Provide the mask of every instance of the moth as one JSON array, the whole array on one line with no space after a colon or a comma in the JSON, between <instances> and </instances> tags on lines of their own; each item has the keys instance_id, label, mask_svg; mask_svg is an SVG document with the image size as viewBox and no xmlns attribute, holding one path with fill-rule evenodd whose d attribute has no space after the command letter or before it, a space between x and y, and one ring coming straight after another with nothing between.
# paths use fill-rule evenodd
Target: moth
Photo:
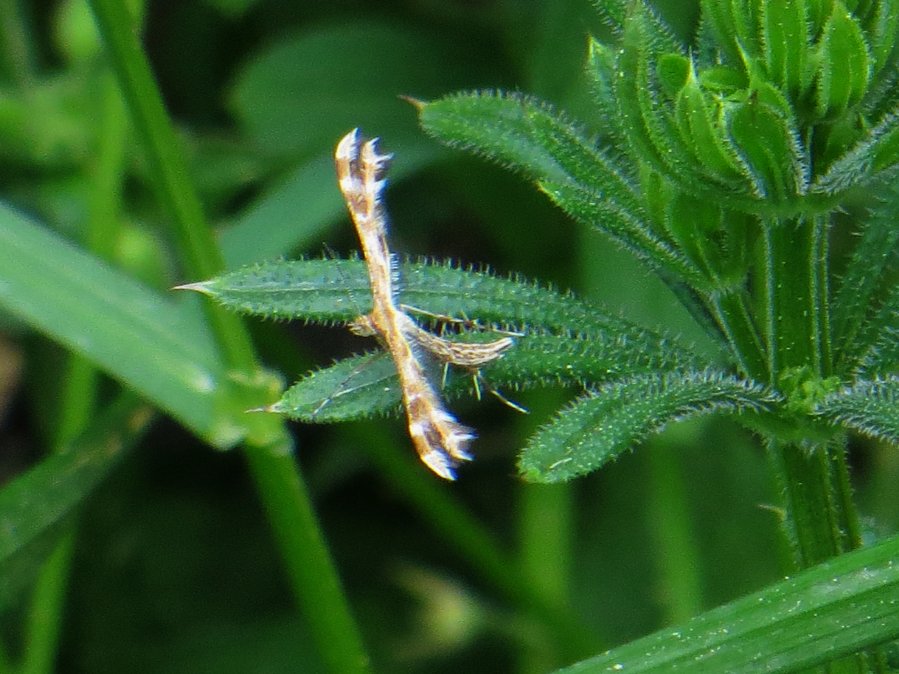
<instances>
[{"instance_id":1,"label":"moth","mask_svg":"<svg viewBox=\"0 0 899 674\"><path fill-rule=\"evenodd\" d=\"M382 199L386 186L386 174L393 155L380 153L377 139L364 139L357 128L340 139L335 151L335 162L339 186L358 235L369 276L372 298L372 311L353 320L349 327L354 334L376 337L392 357L398 374L410 437L421 460L436 474L448 480L455 480L455 469L460 463L472 459L467 447L476 436L474 430L460 423L446 410L440 397L427 378L419 355L422 349L441 361L474 370L498 358L514 344L510 335L490 342L474 343L453 342L421 328L397 301L395 283L397 263L387 244L387 218Z\"/></svg>"}]
</instances>

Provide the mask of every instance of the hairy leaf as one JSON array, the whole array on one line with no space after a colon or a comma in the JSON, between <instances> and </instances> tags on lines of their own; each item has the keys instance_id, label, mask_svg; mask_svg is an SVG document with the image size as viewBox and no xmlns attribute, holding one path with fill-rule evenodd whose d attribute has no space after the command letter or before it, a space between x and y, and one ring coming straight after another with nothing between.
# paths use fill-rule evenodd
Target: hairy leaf
<instances>
[{"instance_id":1,"label":"hairy leaf","mask_svg":"<svg viewBox=\"0 0 899 674\"><path fill-rule=\"evenodd\" d=\"M864 376L875 376L881 374L896 373L899 369L899 311L892 313L892 325L882 328L880 337L864 354L860 360L857 369L857 374ZM899 291L893 295L899 297Z\"/></svg>"},{"instance_id":2,"label":"hairy leaf","mask_svg":"<svg viewBox=\"0 0 899 674\"><path fill-rule=\"evenodd\" d=\"M899 446L899 377L893 377L869 381L863 380L846 389L827 397L817 408L817 413L828 420L864 434Z\"/></svg>"},{"instance_id":3,"label":"hairy leaf","mask_svg":"<svg viewBox=\"0 0 899 674\"><path fill-rule=\"evenodd\" d=\"M601 194L590 192L568 182L559 182L543 181L539 187L563 210L578 221L607 233L641 259L648 261L656 267L700 287L707 285L707 281L699 270L691 264L683 255L641 223L632 219L630 215L616 208L614 204L603 199Z\"/></svg>"},{"instance_id":4,"label":"hairy leaf","mask_svg":"<svg viewBox=\"0 0 899 674\"><path fill-rule=\"evenodd\" d=\"M327 423L398 412L401 401L401 391L393 361L387 352L374 352L345 359L329 367L312 372L290 387L278 402L264 411L284 413L291 418L313 423Z\"/></svg>"},{"instance_id":5,"label":"hairy leaf","mask_svg":"<svg viewBox=\"0 0 899 674\"><path fill-rule=\"evenodd\" d=\"M840 1L834 3L834 10L825 24L819 45L816 97L816 106L818 114L825 118L834 118L861 101L866 92L871 70L871 65L868 52L861 26L846 9Z\"/></svg>"},{"instance_id":6,"label":"hairy leaf","mask_svg":"<svg viewBox=\"0 0 899 674\"><path fill-rule=\"evenodd\" d=\"M522 172L529 178L536 181L571 182L616 204L618 208L637 217L641 211L638 198L627 172L596 148L594 141L578 128L568 123L547 104L534 99L516 95L481 92L455 95L424 104L420 111L420 120L425 131L447 144L469 150Z\"/></svg>"},{"instance_id":7,"label":"hairy leaf","mask_svg":"<svg viewBox=\"0 0 899 674\"><path fill-rule=\"evenodd\" d=\"M697 372L658 374L641 374L606 385L577 400L574 404L562 411L554 421L540 429L529 441L519 458L519 468L525 479L542 482L562 482L595 470L660 430L669 422L715 412L735 412L765 409L775 398L760 387L721 373L709 371Z\"/></svg>"},{"instance_id":8,"label":"hairy leaf","mask_svg":"<svg viewBox=\"0 0 899 674\"><path fill-rule=\"evenodd\" d=\"M739 0L722 2L718 0L701 0L703 17L714 35L716 44L726 53L730 64L735 65L740 63L745 53L753 55L759 54L757 20L758 3Z\"/></svg>"},{"instance_id":9,"label":"hairy leaf","mask_svg":"<svg viewBox=\"0 0 899 674\"><path fill-rule=\"evenodd\" d=\"M860 142L832 164L827 172L813 184L812 191L829 195L835 195L857 186L870 184L877 180L893 176L899 164L899 109L893 109L870 133L866 134Z\"/></svg>"},{"instance_id":10,"label":"hairy leaf","mask_svg":"<svg viewBox=\"0 0 899 674\"><path fill-rule=\"evenodd\" d=\"M899 217L899 185L885 185L877 203L862 224L863 229L860 240L853 251L832 305L832 328L836 354L841 362L855 365L853 361L869 350L889 317L882 311L871 311L882 298L884 287L889 281L891 270L899 253L899 228L895 225ZM896 311L899 311L899 297L894 297ZM892 311L888 301L885 311Z\"/></svg>"},{"instance_id":11,"label":"hairy leaf","mask_svg":"<svg viewBox=\"0 0 899 674\"><path fill-rule=\"evenodd\" d=\"M801 147L792 118L783 111L788 107L785 101L770 102L761 98L728 106L725 113L727 127L734 150L740 158L752 178L754 192L759 196L775 202L782 202L805 193L807 188L808 168L805 164Z\"/></svg>"},{"instance_id":12,"label":"hairy leaf","mask_svg":"<svg viewBox=\"0 0 899 674\"><path fill-rule=\"evenodd\" d=\"M810 47L809 24L805 2L776 2L760 3L761 14L760 33L767 72L774 82L795 101L803 95L810 82L809 71Z\"/></svg>"},{"instance_id":13,"label":"hairy leaf","mask_svg":"<svg viewBox=\"0 0 899 674\"><path fill-rule=\"evenodd\" d=\"M875 3L875 9L870 15L864 26L868 44L871 51L872 61L872 72L876 74L880 73L884 67L891 62L890 57L895 51L896 38L899 31L899 7L895 0L885 0ZM895 56L891 61L895 65Z\"/></svg>"},{"instance_id":14,"label":"hairy leaf","mask_svg":"<svg viewBox=\"0 0 899 674\"><path fill-rule=\"evenodd\" d=\"M424 261L401 263L398 268L399 302L427 314L418 314L427 322L428 314L493 324L528 327L577 334L624 334L635 345L651 346L664 338L574 297L519 279L501 278L486 272L459 269L448 264ZM302 260L267 262L224 274L212 280L183 286L209 295L228 308L269 318L305 320L326 323L345 323L371 310L371 293L365 263L359 260Z\"/></svg>"},{"instance_id":15,"label":"hairy leaf","mask_svg":"<svg viewBox=\"0 0 899 674\"><path fill-rule=\"evenodd\" d=\"M591 386L625 375L700 366L698 359L660 338L654 345L635 341L627 334L558 335L537 332L515 337L515 345L500 358L479 369L482 385L507 390L520 390L537 386L573 384ZM271 410L308 422L331 422L376 415L394 414L400 412L401 392L393 361L385 351L344 359L329 367L310 373L291 387ZM428 365L433 380L451 399L473 393L473 373L463 368L454 368L445 374L442 363L419 353ZM463 334L453 338L462 341L483 341L496 337L489 332Z\"/></svg>"}]
</instances>

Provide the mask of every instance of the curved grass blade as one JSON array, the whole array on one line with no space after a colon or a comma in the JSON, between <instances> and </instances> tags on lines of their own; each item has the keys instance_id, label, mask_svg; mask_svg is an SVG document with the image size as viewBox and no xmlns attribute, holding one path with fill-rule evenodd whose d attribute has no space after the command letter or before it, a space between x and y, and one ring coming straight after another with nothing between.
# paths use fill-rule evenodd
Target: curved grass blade
<instances>
[{"instance_id":1,"label":"curved grass blade","mask_svg":"<svg viewBox=\"0 0 899 674\"><path fill-rule=\"evenodd\" d=\"M0 606L7 606L34 577L44 556L54 547L59 529L146 428L152 416L151 410L138 402L132 394L125 394L99 415L89 430L66 449L47 458L0 489L0 576L5 580L0 585Z\"/></svg>"},{"instance_id":2,"label":"curved grass blade","mask_svg":"<svg viewBox=\"0 0 899 674\"><path fill-rule=\"evenodd\" d=\"M222 384L227 380L219 354L198 315L155 293L6 206L0 205L0 247L4 252L4 262L0 267L0 306L39 331L85 357L124 384L132 388L216 446L232 445L241 433L223 414Z\"/></svg>"},{"instance_id":3,"label":"curved grass blade","mask_svg":"<svg viewBox=\"0 0 899 674\"><path fill-rule=\"evenodd\" d=\"M604 674L614 672L627 672L631 674L668 674L700 672L742 674L799 672L899 638L899 536L894 536L872 546L844 554L755 593L702 614L680 627L666 629L561 670L556 674Z\"/></svg>"}]
</instances>

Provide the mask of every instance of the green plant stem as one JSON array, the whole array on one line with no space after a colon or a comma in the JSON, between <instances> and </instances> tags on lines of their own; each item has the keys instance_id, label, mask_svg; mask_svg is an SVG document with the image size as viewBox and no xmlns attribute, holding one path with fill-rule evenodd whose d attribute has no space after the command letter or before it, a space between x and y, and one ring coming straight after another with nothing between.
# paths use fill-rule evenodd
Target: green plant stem
<instances>
[{"instance_id":1,"label":"green plant stem","mask_svg":"<svg viewBox=\"0 0 899 674\"><path fill-rule=\"evenodd\" d=\"M122 0L91 0L90 4L124 97L128 105L134 127L144 146L146 156L159 198L171 225L176 247L185 272L199 279L210 278L223 269L223 260L192 184L181 142L174 129L152 74L149 63L135 34L134 21ZM255 370L255 360L248 334L242 327L238 317L207 303L207 312L212 328L229 364L236 369L250 372Z\"/></svg>"},{"instance_id":2,"label":"green plant stem","mask_svg":"<svg viewBox=\"0 0 899 674\"><path fill-rule=\"evenodd\" d=\"M784 372L791 368L806 368L819 377L829 372L829 344L825 295L821 280L826 277L825 230L821 218L768 222L766 233L765 266L770 381L776 385ZM809 446L774 438L769 440L769 454L783 491L787 510L785 523L797 566L804 568L856 547L858 542L854 534L858 517L851 496L845 452L826 445Z\"/></svg>"},{"instance_id":3,"label":"green plant stem","mask_svg":"<svg viewBox=\"0 0 899 674\"><path fill-rule=\"evenodd\" d=\"M263 432L247 442L246 451L249 465L280 549L294 594L300 601L324 659L333 671L343 674L370 671L368 658L313 512L308 493L290 453L292 443L282 422L273 416ZM187 163L136 33L133 20L121 0L90 0L91 7L130 112L135 129L143 144L160 199L173 226L175 239L185 272L195 279L209 279L222 269L222 260L187 171ZM249 336L238 317L206 302L211 327L228 366L236 372L252 373L258 370Z\"/></svg>"},{"instance_id":4,"label":"green plant stem","mask_svg":"<svg viewBox=\"0 0 899 674\"><path fill-rule=\"evenodd\" d=\"M333 672L364 672L369 670L368 657L361 645L361 638L349 610L334 610L335 597L343 597L343 591L316 517L308 490L291 454L273 455L269 448L248 447L245 454L281 550L288 551L284 559L296 598L305 611L310 628L327 665ZM320 646L332 642L337 646L327 648Z\"/></svg>"},{"instance_id":5,"label":"green plant stem","mask_svg":"<svg viewBox=\"0 0 899 674\"><path fill-rule=\"evenodd\" d=\"M837 523L843 520L831 480L831 461L826 447L820 446L809 448L792 443L769 440L768 447L769 456L779 478L786 511L785 525L787 535L792 547L797 568L806 568L841 553L847 549Z\"/></svg>"},{"instance_id":6,"label":"green plant stem","mask_svg":"<svg viewBox=\"0 0 899 674\"><path fill-rule=\"evenodd\" d=\"M768 282L768 296L769 354L768 369L771 382L776 384L779 376L787 368L809 367L818 376L826 376L829 369L827 306L822 279L826 277L827 266L824 222L819 218L799 218L789 220L768 222L765 228L766 240L766 262L765 277Z\"/></svg>"},{"instance_id":7,"label":"green plant stem","mask_svg":"<svg viewBox=\"0 0 899 674\"><path fill-rule=\"evenodd\" d=\"M731 346L732 352L738 360L740 368L748 376L765 382L767 370L767 359L761 337L754 323L743 291L720 293L710 299L711 310Z\"/></svg>"}]
</instances>

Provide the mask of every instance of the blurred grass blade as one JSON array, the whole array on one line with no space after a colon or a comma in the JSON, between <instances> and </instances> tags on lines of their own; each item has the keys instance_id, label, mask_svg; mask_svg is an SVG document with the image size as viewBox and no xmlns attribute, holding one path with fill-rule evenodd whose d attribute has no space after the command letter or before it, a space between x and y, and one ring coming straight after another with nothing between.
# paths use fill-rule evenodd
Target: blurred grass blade
<instances>
[{"instance_id":1,"label":"blurred grass blade","mask_svg":"<svg viewBox=\"0 0 899 674\"><path fill-rule=\"evenodd\" d=\"M149 408L137 402L132 394L124 394L97 418L90 429L62 452L53 454L0 489L0 576L4 579L0 586L0 606L7 606L34 577L44 556L52 550L59 527L95 488L121 456L147 426L152 414Z\"/></svg>"},{"instance_id":2,"label":"blurred grass blade","mask_svg":"<svg viewBox=\"0 0 899 674\"><path fill-rule=\"evenodd\" d=\"M562 482L598 469L660 430L668 423L713 412L734 412L765 408L773 399L765 390L740 379L710 371L698 372L677 372L660 375L656 373L640 374L608 385L579 399L531 437L520 456L519 469L525 479L537 482Z\"/></svg>"},{"instance_id":3,"label":"blurred grass blade","mask_svg":"<svg viewBox=\"0 0 899 674\"><path fill-rule=\"evenodd\" d=\"M0 247L4 252L4 262L0 267L0 307L84 357L167 412L217 447L235 442L233 425L219 419L216 399L225 375L215 347L196 315L144 287L8 207L0 204Z\"/></svg>"},{"instance_id":4,"label":"blurred grass blade","mask_svg":"<svg viewBox=\"0 0 899 674\"><path fill-rule=\"evenodd\" d=\"M894 536L875 545L837 557L765 589L699 616L679 628L668 628L557 672L561 674L595 674L625 671L630 674L669 674L679 672L697 672L742 674L798 672L899 638L899 536Z\"/></svg>"}]
</instances>

